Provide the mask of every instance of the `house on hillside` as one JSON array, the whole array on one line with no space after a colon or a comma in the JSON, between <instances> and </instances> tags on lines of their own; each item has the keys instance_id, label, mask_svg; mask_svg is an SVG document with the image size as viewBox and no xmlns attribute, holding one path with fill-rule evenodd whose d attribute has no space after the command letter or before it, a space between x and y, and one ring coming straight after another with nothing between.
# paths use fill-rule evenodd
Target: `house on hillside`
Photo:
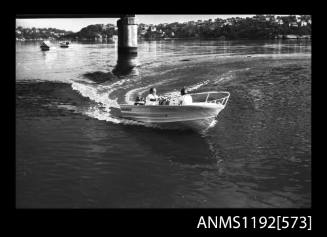
<instances>
[{"instance_id":1,"label":"house on hillside","mask_svg":"<svg viewBox=\"0 0 327 237\"><path fill-rule=\"evenodd\" d=\"M266 21L273 21L271 22L275 21L275 16L273 15L266 15L265 18Z\"/></svg>"},{"instance_id":2,"label":"house on hillside","mask_svg":"<svg viewBox=\"0 0 327 237\"><path fill-rule=\"evenodd\" d=\"M282 19L276 19L277 24L281 25L285 24L284 23Z\"/></svg>"},{"instance_id":3,"label":"house on hillside","mask_svg":"<svg viewBox=\"0 0 327 237\"><path fill-rule=\"evenodd\" d=\"M266 17L263 15L256 15L252 18L258 21L265 22L266 21Z\"/></svg>"},{"instance_id":4,"label":"house on hillside","mask_svg":"<svg viewBox=\"0 0 327 237\"><path fill-rule=\"evenodd\" d=\"M288 39L296 39L299 37L296 35L286 35L285 38Z\"/></svg>"},{"instance_id":5,"label":"house on hillside","mask_svg":"<svg viewBox=\"0 0 327 237\"><path fill-rule=\"evenodd\" d=\"M311 35L303 35L299 37L302 39L311 39Z\"/></svg>"},{"instance_id":6,"label":"house on hillside","mask_svg":"<svg viewBox=\"0 0 327 237\"><path fill-rule=\"evenodd\" d=\"M228 21L227 21L226 22L225 21L223 25L225 26L228 25L232 25L232 22Z\"/></svg>"},{"instance_id":7,"label":"house on hillside","mask_svg":"<svg viewBox=\"0 0 327 237\"><path fill-rule=\"evenodd\" d=\"M296 22L291 22L290 24L289 22L289 27L298 27L298 23Z\"/></svg>"},{"instance_id":8,"label":"house on hillside","mask_svg":"<svg viewBox=\"0 0 327 237\"><path fill-rule=\"evenodd\" d=\"M114 41L118 41L118 35L113 35L112 38Z\"/></svg>"},{"instance_id":9,"label":"house on hillside","mask_svg":"<svg viewBox=\"0 0 327 237\"><path fill-rule=\"evenodd\" d=\"M98 34L95 35L94 38L95 41L100 41L100 43L103 39L102 35L98 33Z\"/></svg>"}]
</instances>

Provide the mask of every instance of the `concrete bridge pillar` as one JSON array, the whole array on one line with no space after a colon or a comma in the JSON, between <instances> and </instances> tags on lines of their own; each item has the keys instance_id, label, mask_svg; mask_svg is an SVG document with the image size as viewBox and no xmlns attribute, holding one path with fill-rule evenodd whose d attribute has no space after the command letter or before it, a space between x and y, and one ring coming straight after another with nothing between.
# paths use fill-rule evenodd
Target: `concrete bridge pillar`
<instances>
[{"instance_id":1,"label":"concrete bridge pillar","mask_svg":"<svg viewBox=\"0 0 327 237\"><path fill-rule=\"evenodd\" d=\"M135 21L135 17L133 16L123 16L117 21L118 33L118 54L137 54L137 25Z\"/></svg>"}]
</instances>

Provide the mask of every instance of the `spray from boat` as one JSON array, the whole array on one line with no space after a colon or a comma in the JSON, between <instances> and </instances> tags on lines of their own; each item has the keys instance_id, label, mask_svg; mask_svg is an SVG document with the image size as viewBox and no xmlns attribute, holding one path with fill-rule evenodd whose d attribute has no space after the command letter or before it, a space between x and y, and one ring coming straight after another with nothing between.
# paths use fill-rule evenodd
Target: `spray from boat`
<instances>
[{"instance_id":1,"label":"spray from boat","mask_svg":"<svg viewBox=\"0 0 327 237\"><path fill-rule=\"evenodd\" d=\"M177 116L180 121L171 121L168 123L157 123L148 118L144 119L137 119L126 116L122 116L122 104L118 104L118 98L114 96L118 90L125 90L124 95L125 104L129 106L133 106L136 97L145 93L152 87L158 87L173 82L179 78L174 78L149 84L145 86L141 86L128 90L128 88L133 87L133 84L140 81L140 78L128 77L130 78L124 78L114 82L107 82L98 84L88 83L80 81L79 82L75 81L72 84L72 89L76 91L84 97L88 98L95 103L87 109L83 111L83 114L96 119L109 122L116 124L131 125L137 125L149 127L164 127L165 129L173 128L171 129L183 128L193 126L192 120L197 120L196 123L203 131L215 126L217 122L216 118L218 113L226 106L215 102L209 102L206 105L202 104L194 105L186 114L182 112ZM189 92L196 91L202 87L211 83L213 83L209 80L205 80L186 87ZM179 90L173 90L162 94L162 96L170 98L177 98L180 94ZM202 110L214 110L211 108L215 103L216 105L215 111L204 119ZM175 110L175 115L180 110L184 110L188 108L179 106L180 107L174 109L171 106L166 109ZM200 116L195 116L195 109L202 115ZM184 120L182 124L188 126L180 126L180 124L174 122L180 122ZM156 109L163 110L162 106L155 108ZM229 97L229 92L226 100L226 104ZM218 77L216 81L224 77ZM147 105L143 108L149 108ZM164 116L168 116L166 113Z\"/></svg>"}]
</instances>

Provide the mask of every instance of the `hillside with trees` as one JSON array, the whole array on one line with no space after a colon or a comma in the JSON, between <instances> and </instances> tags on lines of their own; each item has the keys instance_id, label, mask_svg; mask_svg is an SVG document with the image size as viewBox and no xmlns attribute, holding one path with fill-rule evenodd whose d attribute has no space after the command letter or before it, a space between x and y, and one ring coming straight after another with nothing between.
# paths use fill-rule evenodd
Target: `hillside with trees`
<instances>
[{"instance_id":1,"label":"hillside with trees","mask_svg":"<svg viewBox=\"0 0 327 237\"><path fill-rule=\"evenodd\" d=\"M102 24L97 24L95 25L90 25L81 29L80 31L75 33L71 31L67 31L53 28L24 28L20 26L16 28L16 40L60 40L64 39L75 40L88 40L86 41L100 40L108 38L112 38L112 36L117 34L117 30L115 26L111 24L104 25Z\"/></svg>"},{"instance_id":2,"label":"hillside with trees","mask_svg":"<svg viewBox=\"0 0 327 237\"><path fill-rule=\"evenodd\" d=\"M228 40L243 39L264 39L287 38L300 38L302 37L311 38L311 26L312 24L310 15L294 15L286 16L264 15L255 15L254 17L240 18L240 17L224 19L217 18L204 21L200 20L181 23L169 23L155 25L142 23L138 24L138 34L139 38L148 40L155 39L178 38L188 39L189 38L214 39L224 39ZM52 28L45 28L41 29L31 28L33 29L18 27L16 29L16 40L32 40L55 39L81 40L92 41L104 41L110 39L117 34L117 27L112 24L98 24L85 27L78 32L74 33L70 31L60 30Z\"/></svg>"},{"instance_id":3,"label":"hillside with trees","mask_svg":"<svg viewBox=\"0 0 327 237\"><path fill-rule=\"evenodd\" d=\"M30 28L24 28L20 26L19 26L17 27L16 28L16 40L36 40L55 39L59 39L65 36L65 35L73 33L72 31L68 31L52 28L34 28L36 27Z\"/></svg>"},{"instance_id":4,"label":"hillside with trees","mask_svg":"<svg viewBox=\"0 0 327 237\"><path fill-rule=\"evenodd\" d=\"M79 32L66 35L65 38L68 38L72 40L85 40L89 41L98 40L109 39L113 37L115 35L117 35L117 30L115 26L111 24L103 25L105 24L98 24L94 25L90 25L81 29Z\"/></svg>"},{"instance_id":5,"label":"hillside with trees","mask_svg":"<svg viewBox=\"0 0 327 237\"><path fill-rule=\"evenodd\" d=\"M140 37L147 39L170 38L212 38L227 39L231 40L236 39L263 39L286 38L290 35L303 36L311 35L311 16L306 15L296 16L295 15L287 16L261 15L257 15L253 17L241 18L238 17L234 18L222 19L218 18L213 20L211 19L204 21L191 21L183 23L178 23L178 22L167 24L151 25L139 24L139 31Z\"/></svg>"}]
</instances>

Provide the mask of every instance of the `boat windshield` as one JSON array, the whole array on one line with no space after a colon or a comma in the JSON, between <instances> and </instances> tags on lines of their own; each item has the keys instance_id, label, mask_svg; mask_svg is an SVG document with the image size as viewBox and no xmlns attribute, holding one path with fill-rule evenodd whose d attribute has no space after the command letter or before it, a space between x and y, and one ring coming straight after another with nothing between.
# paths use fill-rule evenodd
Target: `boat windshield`
<instances>
[{"instance_id":1,"label":"boat windshield","mask_svg":"<svg viewBox=\"0 0 327 237\"><path fill-rule=\"evenodd\" d=\"M220 104L224 106L226 105L228 100L230 96L230 93L226 91L221 91L219 92L215 91L212 91L208 92L204 92L188 94L192 97L192 103L213 103ZM158 106L159 105L179 105L179 101L178 100L179 96L175 96L171 97L167 96L159 96ZM143 100L141 104L140 101L141 101L138 97L133 104L138 105L145 105L144 101Z\"/></svg>"},{"instance_id":2,"label":"boat windshield","mask_svg":"<svg viewBox=\"0 0 327 237\"><path fill-rule=\"evenodd\" d=\"M193 103L215 103L225 105L227 102L231 93L223 91L219 92L213 91L211 92L205 92L189 94L192 96Z\"/></svg>"}]
</instances>

